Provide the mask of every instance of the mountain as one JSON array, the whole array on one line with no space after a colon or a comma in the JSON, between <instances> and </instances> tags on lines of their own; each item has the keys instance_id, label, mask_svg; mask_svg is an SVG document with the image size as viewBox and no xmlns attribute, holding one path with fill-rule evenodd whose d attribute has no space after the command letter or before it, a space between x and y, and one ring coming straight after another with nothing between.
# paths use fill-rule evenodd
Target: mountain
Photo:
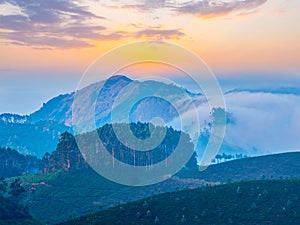
<instances>
[{"instance_id":1,"label":"mountain","mask_svg":"<svg viewBox=\"0 0 300 225\"><path fill-rule=\"evenodd\" d=\"M92 102L85 103L88 96L96 95L97 99L95 109L95 115L85 115L82 120L95 116L96 127L98 127L111 122L111 116L112 108L117 108L124 98L129 101L141 95L146 95L150 92L152 97L145 97L136 103L130 113L130 121L135 122L149 122L154 117L159 116L168 122L178 116L173 106L165 100L161 98L152 95L163 96L169 99L172 99L178 102L183 101L179 104L184 111L188 111L190 102L184 98L180 94L184 93L192 98L194 103L197 105L207 102L202 94L193 94L187 90L174 85L155 81L138 81L132 80L125 76L117 75L106 80L92 84L74 93L61 95L52 99L46 103L37 111L31 114L30 116L33 121L46 120L52 120L59 123L63 123L69 127L72 123L72 105L75 95L78 102L83 102L86 106L88 108L92 106ZM117 123L122 121L113 121Z\"/></svg>"},{"instance_id":2,"label":"mountain","mask_svg":"<svg viewBox=\"0 0 300 225\"><path fill-rule=\"evenodd\" d=\"M36 155L41 158L46 152L52 152L58 142L59 134L65 131L72 133L70 126L72 125L72 105L75 97L80 104L79 115L76 122L80 124L88 124L78 132L87 132L100 127L107 123L111 123L111 117L117 118L117 123L127 119L131 122L149 122L154 118L161 117L167 125L177 129L181 129L180 116L185 116L190 119L194 118L190 113L194 111L192 104L196 106L199 117L199 122L202 134L197 147L197 154L201 157L211 133L204 130L211 120L210 109L204 96L200 93L192 93L186 89L170 84L154 81L136 81L120 75L111 77L107 80L92 84L74 93L60 95L45 103L40 109L28 116L6 115L0 117L0 146L13 148L22 153ZM300 95L299 89L294 87L282 87L275 89L266 88L254 89L234 89L224 94L226 105L227 124L225 138L219 154L256 156L275 153L298 151L300 142L297 136L300 129L298 118ZM189 133L192 122L183 128ZM32 139L25 133L30 133L39 138ZM135 104L121 104L124 99L126 103L136 100ZM96 99L96 106L89 97L89 95ZM181 113L174 108L173 101ZM44 125L34 126L40 123L47 123ZM125 118L118 115L129 115ZM191 130L190 136L195 137ZM186 99L183 95L190 97L190 99ZM142 96L146 97L141 99L137 97Z\"/></svg>"},{"instance_id":3,"label":"mountain","mask_svg":"<svg viewBox=\"0 0 300 225\"><path fill-rule=\"evenodd\" d=\"M71 128L66 126L62 124L59 124L53 121L41 121L33 123L33 122L20 123L13 119L13 122L6 122L0 121L0 146L12 148L23 154L36 156L40 158L47 152L51 152L55 149L59 139L60 134L66 131L71 132ZM30 121L29 119L25 121Z\"/></svg>"},{"instance_id":4,"label":"mountain","mask_svg":"<svg viewBox=\"0 0 300 225\"><path fill-rule=\"evenodd\" d=\"M5 178L18 176L26 174L30 174L37 173L39 170L40 164L40 160L33 156L27 155L25 156L13 149L0 147L0 177L4 177Z\"/></svg>"},{"instance_id":5,"label":"mountain","mask_svg":"<svg viewBox=\"0 0 300 225\"><path fill-rule=\"evenodd\" d=\"M236 89L230 90L224 93L226 94L239 93L243 92L254 93L261 93L278 94L295 95L300 95L300 88L294 87L278 87L280 88L264 89Z\"/></svg>"},{"instance_id":6,"label":"mountain","mask_svg":"<svg viewBox=\"0 0 300 225\"><path fill-rule=\"evenodd\" d=\"M3 122L0 126L0 145L13 148L24 154L32 154L41 157L47 152L52 152L58 142L59 135L65 131L72 133L70 126L72 125L72 108L75 96L76 94L76 101L83 103L80 110L93 109L92 102L86 102L89 96L96 95L96 100L95 110L90 113L85 112L80 112L81 116L77 117L77 123L89 124L92 120L92 127L83 127L82 132L86 132L94 130L94 120L97 129L107 123L111 123L112 111L115 119L120 120L115 122L122 122L124 118L118 115L129 115L129 122L150 122L154 118L158 117L163 119L166 125L172 126L178 129L182 128L180 123L178 110L188 118L194 118L188 114L195 109L192 106L201 107L200 117L200 125L205 120L209 120L209 109L205 97L200 93L193 93L186 89L170 84L150 80L141 82L129 79L128 77L117 75L103 81L92 84L74 93L60 95L43 104L43 106L37 111L28 116L22 116L6 114L2 116ZM122 104L124 99L128 102L134 102L131 108L128 108L129 112L124 112L129 104ZM184 126L184 131L188 132L193 125ZM175 110L174 102L177 107ZM205 111L203 114L203 107Z\"/></svg>"},{"instance_id":7,"label":"mountain","mask_svg":"<svg viewBox=\"0 0 300 225\"><path fill-rule=\"evenodd\" d=\"M141 82L132 80L124 76L118 75L109 78L108 80L95 83L88 86L74 93L60 95L43 104L39 110L23 118L15 114L12 120L8 115L4 117L6 122L0 123L0 145L13 148L24 154L32 154L41 157L47 152L52 152L58 142L59 135L65 131L72 133L70 126L72 125L72 107L75 95L78 102L86 102L87 97L97 94L97 100L95 108L95 113L89 113L83 112L79 118L79 122L93 121L95 117L96 128L100 127L107 123L111 123L112 107L115 115L119 113L123 114L124 106L120 107L123 99L130 101L142 95L150 94L150 96L140 99L130 110L129 117L129 121L134 122L148 122L157 117L162 118L165 122L171 124L174 119L178 117L178 113L172 104L163 98L176 102L182 112L189 111L193 104L197 105L206 104L205 97L201 94L192 93L185 89L173 85L155 81L145 81ZM92 103L90 102L85 104L85 108L92 108ZM84 129L82 132L94 130L93 126L92 129ZM182 93L191 98L182 97ZM24 121L23 123L15 122L17 121ZM119 119L119 116L114 117Z\"/></svg>"},{"instance_id":8,"label":"mountain","mask_svg":"<svg viewBox=\"0 0 300 225\"><path fill-rule=\"evenodd\" d=\"M0 121L6 124L26 124L31 123L31 117L27 115L23 116L17 114L5 113L0 115Z\"/></svg>"},{"instance_id":9,"label":"mountain","mask_svg":"<svg viewBox=\"0 0 300 225\"><path fill-rule=\"evenodd\" d=\"M85 225L90 224L105 225L109 224L120 225L129 225L133 224L142 225L162 224L167 225L180 225L184 224L195 225L204 224L208 225L237 224L249 225L258 224L268 224L277 225L281 224L290 225L298 224L300 220L300 180L276 180L272 181L257 181L245 182L209 187L205 187L198 189L181 191L157 195L138 201L120 205L104 211L72 219L66 222L60 223L60 225Z\"/></svg>"}]
</instances>

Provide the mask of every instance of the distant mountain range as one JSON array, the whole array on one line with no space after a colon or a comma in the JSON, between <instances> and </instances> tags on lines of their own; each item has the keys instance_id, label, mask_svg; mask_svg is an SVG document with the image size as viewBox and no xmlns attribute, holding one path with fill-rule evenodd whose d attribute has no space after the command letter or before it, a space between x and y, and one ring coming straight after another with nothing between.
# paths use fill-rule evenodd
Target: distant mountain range
<instances>
[{"instance_id":1,"label":"distant mountain range","mask_svg":"<svg viewBox=\"0 0 300 225\"><path fill-rule=\"evenodd\" d=\"M72 133L71 124L72 126L72 106L74 99L75 93L60 95L43 104L41 108L28 116L23 116L12 114L4 114L0 115L0 124L1 128L0 135L0 146L14 148L22 153L36 155L41 158L45 152L52 152L58 142L59 134L65 131ZM111 123L111 112L117 97L122 99L128 96L132 98L139 96L139 94L147 94L150 90L152 94L159 96L164 96L177 102L182 111L188 111L191 104L199 105L206 102L204 96L200 94L194 94L185 89L169 84L153 81L143 81L145 82L134 81L124 76L118 75L112 77L105 81L97 82L86 87L76 93L77 100L84 102L88 95L96 94L101 90L98 96L94 115L88 115L84 112L80 119L86 120L95 118L96 128L100 127L107 123ZM157 116L163 118L166 123L170 122L179 116L172 104L162 98L156 97L151 95L138 101L130 112L129 118L131 122L148 122ZM183 98L181 94L182 92L191 97L192 101ZM130 83L130 88L126 89L126 93L121 91Z\"/></svg>"},{"instance_id":2,"label":"distant mountain range","mask_svg":"<svg viewBox=\"0 0 300 225\"><path fill-rule=\"evenodd\" d=\"M21 121L15 122L17 120L9 120L14 122L7 122L0 121L0 146L7 147L15 149L20 153L28 155L33 155L41 158L46 152L50 152L54 151L58 142L60 134L66 131L71 132L71 128L66 126L62 124L59 124L53 121L39 121L34 123L27 119L26 122Z\"/></svg>"},{"instance_id":3,"label":"distant mountain range","mask_svg":"<svg viewBox=\"0 0 300 225\"><path fill-rule=\"evenodd\" d=\"M202 137L197 147L198 154L201 156L209 137L205 130L210 119L208 115L210 110L205 96L200 93L193 93L186 89L170 84L154 81L136 81L120 74L109 78L108 80L95 83L73 93L60 95L48 101L38 110L27 116L23 116L12 114L0 114L0 146L13 148L22 153L36 155L41 158L46 152L51 152L55 149L60 134L66 131L72 133L72 105L76 94L77 100L84 102L90 94L98 94L94 113L83 114L82 121L95 119L96 128L111 122L111 114L113 105L117 109L116 100L124 98L134 99L141 93L149 91L157 96L161 95L176 102L182 112L189 113L191 109L191 104L195 104L199 113ZM224 94L227 106L228 125L224 142L220 150L220 154L241 154L251 156L280 152L290 151L299 149L299 142L294 136L300 129L295 121L300 93L300 89L293 87L283 87L275 89L234 89ZM162 98L151 96L140 100L133 106L129 114L129 120L133 122L139 121L147 122L156 117L160 117L169 125L177 128L178 124L178 113L170 103ZM185 99L177 93L184 93L192 99L192 101ZM89 105L93 103L85 103L87 109Z\"/></svg>"},{"instance_id":4,"label":"distant mountain range","mask_svg":"<svg viewBox=\"0 0 300 225\"><path fill-rule=\"evenodd\" d=\"M31 117L27 115L23 116L22 115L7 113L5 113L0 115L0 122L7 124L27 124L31 123Z\"/></svg>"},{"instance_id":5,"label":"distant mountain range","mask_svg":"<svg viewBox=\"0 0 300 225\"><path fill-rule=\"evenodd\" d=\"M251 88L245 89L236 89L230 90L226 92L225 91L225 95L235 93L245 92L252 93L262 93L279 94L296 95L300 95L300 88L294 87L278 87L280 88L262 89L264 88L258 89L249 89Z\"/></svg>"},{"instance_id":6,"label":"distant mountain range","mask_svg":"<svg viewBox=\"0 0 300 225\"><path fill-rule=\"evenodd\" d=\"M87 96L98 94L95 109L95 122L98 127L111 122L111 112L113 107L116 108L117 106L115 102L117 98L119 99L128 98L132 99L142 94L151 93L152 97L147 97L142 99L135 104L129 115L131 122L147 122L158 115L166 121L164 122L169 122L177 116L178 116L175 110L169 102L153 95L164 96L177 102L184 101L179 104L184 112L190 108L187 104L191 104L193 102L189 102L181 95L182 91L192 98L194 103L197 105L206 102L205 97L201 94L194 94L183 88L170 84L154 81L143 81L143 82L132 80L125 76L117 75L106 80L92 84L78 91L76 94L77 101L85 102ZM30 115L33 122L41 120L52 120L70 126L72 123L72 104L74 99L75 93L61 95L52 99L43 105L42 108ZM130 84L125 93L123 89Z\"/></svg>"},{"instance_id":7,"label":"distant mountain range","mask_svg":"<svg viewBox=\"0 0 300 225\"><path fill-rule=\"evenodd\" d=\"M227 92L225 98L227 105L227 132L222 146L215 162L239 158L228 162L212 165L202 172L198 172L194 155L186 166L177 174L164 182L140 188L125 186L111 182L100 176L87 165L76 144L72 129L72 107L75 94L82 103L96 90L102 90L96 97L95 121L104 143L109 147L108 151L120 160L132 165L147 165L147 158L141 155L138 164L130 151L116 140L111 131L111 109L113 105L118 107L118 99L126 98L133 99L141 93L150 89L157 96L162 95L176 102L184 113L189 113L191 103L195 104L200 115L204 114L207 107L207 101L202 93L192 93L187 90L174 85L151 81L135 81L123 76L114 76L105 81L95 83L75 93L60 95L47 102L37 111L27 116L8 114L0 114L0 146L11 148L0 148L0 164L4 177L26 174L20 178L28 193L27 200L30 214L43 222L50 224L67 220L71 218L114 206L118 207L105 212L73 220L68 224L75 224L79 221L92 219L106 225L111 211L120 215L114 222L124 224L121 219L126 216L135 218L128 221L138 224L198 224L210 218L226 218L216 224L233 224L238 221L234 211L215 212L217 202L213 202L217 195L223 197L221 204L231 201L238 206L241 200L248 199L241 209L253 212L258 209L257 216L272 212L278 220L287 218L278 215L288 214L293 225L295 213L288 208L292 204L298 204L298 199L290 200L291 195L285 189L294 191L298 183L291 183L300 178L300 151L280 154L271 154L279 151L298 150L300 145L297 137L299 129L298 116L300 95L296 89L286 88L276 90L260 89L255 90L237 89ZM130 111L128 120L146 122L157 116L162 117L170 126L179 115L171 104L159 97L152 96L139 100ZM174 208L173 220L168 220L170 212L153 206L175 200L181 201L180 206L191 202L213 203L207 209L203 209L199 215L186 207ZM129 201L141 199L156 194L185 189L200 188L199 190L171 194L171 200L164 196L152 197L146 200L148 205L154 203L149 209L140 208L144 201L123 206L118 205ZM200 158L210 136L210 117L203 118L199 142L197 148ZM284 206L267 205L272 210L261 207L262 198L269 198L264 189L269 193L286 197ZM169 154L172 149L163 145L157 150L168 149L164 153ZM201 196L211 196L211 201L206 202L195 193ZM193 100L189 101L178 94L183 92ZM95 115L83 115L82 121L90 119ZM132 210L126 211L126 207L141 210L132 214ZM37 155L41 160L31 156L25 156L18 153ZM249 181L258 180L259 181L234 184L230 182ZM170 128L172 135L178 135L178 131ZM229 185L207 188L202 187L225 184ZM152 156L159 161L162 154ZM28 175L37 172L37 162L40 174ZM277 185L278 191L272 188L273 183ZM292 179L290 183L284 183L287 178ZM249 219L249 224L253 224L257 221ZM271 217L264 217L267 222ZM86 101L87 106L93 105ZM136 130L146 130L142 127ZM143 138L147 137L137 132ZM260 156L242 158L246 156ZM244 197L239 199L240 194Z\"/></svg>"}]
</instances>

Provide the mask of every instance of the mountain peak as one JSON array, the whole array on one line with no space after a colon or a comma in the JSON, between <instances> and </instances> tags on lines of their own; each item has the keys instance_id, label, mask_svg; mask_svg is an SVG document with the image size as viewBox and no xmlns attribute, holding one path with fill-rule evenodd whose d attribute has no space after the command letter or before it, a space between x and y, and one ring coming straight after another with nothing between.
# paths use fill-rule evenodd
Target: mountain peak
<instances>
[{"instance_id":1,"label":"mountain peak","mask_svg":"<svg viewBox=\"0 0 300 225\"><path fill-rule=\"evenodd\" d=\"M109 77L106 81L106 82L110 82L112 83L117 82L122 80L123 81L131 82L132 80L126 76L124 75L116 75Z\"/></svg>"}]
</instances>

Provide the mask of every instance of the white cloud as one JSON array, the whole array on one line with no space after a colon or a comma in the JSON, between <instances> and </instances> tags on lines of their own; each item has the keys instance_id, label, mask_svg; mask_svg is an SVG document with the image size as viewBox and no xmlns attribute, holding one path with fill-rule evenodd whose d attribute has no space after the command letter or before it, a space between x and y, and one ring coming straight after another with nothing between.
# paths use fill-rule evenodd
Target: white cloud
<instances>
[{"instance_id":1,"label":"white cloud","mask_svg":"<svg viewBox=\"0 0 300 225\"><path fill-rule=\"evenodd\" d=\"M285 94L259 93L240 92L238 93L232 93L225 96L227 107L227 111L232 112L236 120L236 124L228 124L225 140L232 145L238 146L246 150L250 153L254 154L253 148L257 149L260 154L283 152L295 150L300 150L300 122L299 118L300 106L300 96L298 95Z\"/></svg>"}]
</instances>

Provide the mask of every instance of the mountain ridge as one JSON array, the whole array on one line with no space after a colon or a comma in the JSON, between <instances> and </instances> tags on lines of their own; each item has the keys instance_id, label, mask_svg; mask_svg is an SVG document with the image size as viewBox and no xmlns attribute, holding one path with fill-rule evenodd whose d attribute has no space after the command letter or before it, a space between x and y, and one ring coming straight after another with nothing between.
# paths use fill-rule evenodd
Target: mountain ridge
<instances>
[{"instance_id":1,"label":"mountain ridge","mask_svg":"<svg viewBox=\"0 0 300 225\"><path fill-rule=\"evenodd\" d=\"M163 93L163 91L170 89L179 91L180 89L192 98L195 98L195 103L198 105L206 101L201 93L193 93L186 89L172 84L167 84L162 82L152 81L141 81L133 80L123 75L115 75L104 81L100 81L89 85L75 92L68 94L60 95L51 99L47 102L38 110L29 115L33 121L44 120L53 120L68 126L72 126L72 103L76 95L77 101L84 101L89 96L95 92L101 90L98 97L95 114L97 128L109 121L110 114L113 103L116 98L127 85L131 84L130 88L135 88L135 94L148 89L150 90L154 88L158 93ZM147 99L142 102L145 105L153 103L153 99ZM167 108L162 102L157 108ZM169 119L170 121L175 115L171 113ZM145 114L145 112L138 111L136 114ZM131 89L126 89L126 91L134 91ZM150 116L152 112L147 112ZM145 123L150 121L141 121ZM130 92L125 94L130 95Z\"/></svg>"},{"instance_id":2,"label":"mountain ridge","mask_svg":"<svg viewBox=\"0 0 300 225\"><path fill-rule=\"evenodd\" d=\"M259 89L241 88L243 89L237 88L233 89L225 92L225 95L235 93L245 92L250 93L261 93L278 94L295 95L299 96L300 94L300 88L290 86L286 86L286 87L273 88L267 89L262 89L264 88Z\"/></svg>"}]
</instances>

